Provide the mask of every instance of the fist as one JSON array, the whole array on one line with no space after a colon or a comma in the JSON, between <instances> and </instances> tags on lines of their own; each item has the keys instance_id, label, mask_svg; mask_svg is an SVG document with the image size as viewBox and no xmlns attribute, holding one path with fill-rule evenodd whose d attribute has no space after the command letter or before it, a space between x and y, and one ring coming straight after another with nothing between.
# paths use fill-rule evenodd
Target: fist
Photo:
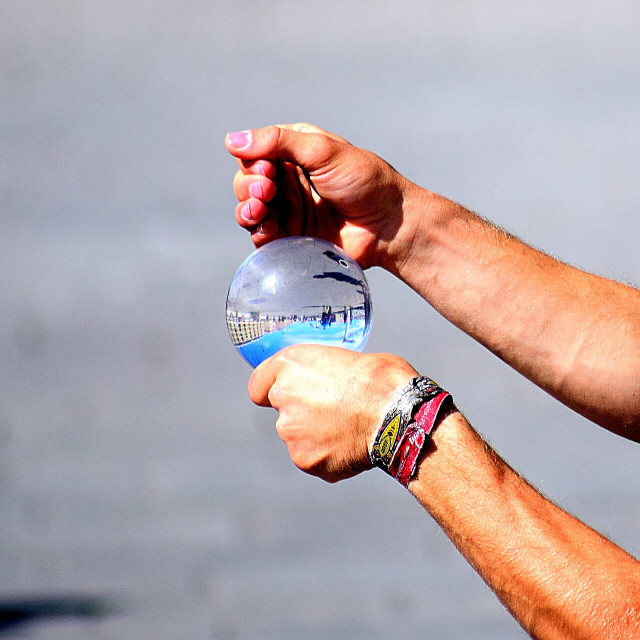
<instances>
[{"instance_id":1,"label":"fist","mask_svg":"<svg viewBox=\"0 0 640 640\"><path fill-rule=\"evenodd\" d=\"M279 414L276 424L277 432L286 445L293 463L302 470L331 483L355 475L371 467L369 452L378 429L398 390L418 374L412 366L399 357L389 354L362 354L340 348L315 345L294 345L279 352L256 368L249 382L249 395L255 404L276 409Z\"/></svg>"}]
</instances>

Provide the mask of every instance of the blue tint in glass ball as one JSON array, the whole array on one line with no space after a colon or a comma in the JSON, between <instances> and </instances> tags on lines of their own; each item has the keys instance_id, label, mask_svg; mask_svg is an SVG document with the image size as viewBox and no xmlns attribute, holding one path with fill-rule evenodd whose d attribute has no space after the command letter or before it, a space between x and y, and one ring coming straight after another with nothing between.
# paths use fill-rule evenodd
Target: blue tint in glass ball
<instances>
[{"instance_id":1,"label":"blue tint in glass ball","mask_svg":"<svg viewBox=\"0 0 640 640\"><path fill-rule=\"evenodd\" d=\"M238 351L250 365L255 366L286 346L302 343L330 345L361 351L365 346L371 326L372 308L370 290L365 276L358 264L339 247L323 240L307 237L287 237L272 242L254 251L239 267L229 288L226 304L226 319L231 340Z\"/></svg>"}]
</instances>

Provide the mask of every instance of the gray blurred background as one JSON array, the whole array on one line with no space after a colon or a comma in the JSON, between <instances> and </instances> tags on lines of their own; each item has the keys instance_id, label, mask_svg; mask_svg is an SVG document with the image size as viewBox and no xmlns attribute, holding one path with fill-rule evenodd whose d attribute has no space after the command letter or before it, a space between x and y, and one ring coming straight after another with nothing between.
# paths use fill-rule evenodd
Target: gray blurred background
<instances>
[{"instance_id":1,"label":"gray blurred background","mask_svg":"<svg viewBox=\"0 0 640 640\"><path fill-rule=\"evenodd\" d=\"M523 639L524 634L429 518L401 487L377 471L331 487L294 469L274 430L275 412L252 407L245 391L250 369L231 347L224 321L225 292L237 266L251 250L249 238L234 223L231 181L236 165L223 149L224 132L277 122L311 121L379 154L412 179L469 206L529 242L582 268L637 284L640 265L638 212L640 163L640 9L636 2L309 2L226 0L175 2L1 0L0 22L0 613L23 615L23 626L0 626L0 634L39 639L98 638L250 640L409 638ZM368 272L374 300L374 325L367 351L395 351L452 390L464 412L504 457L544 493L634 554L640 555L639 447L607 433L562 407L449 325L403 285L378 269Z\"/></svg>"}]
</instances>

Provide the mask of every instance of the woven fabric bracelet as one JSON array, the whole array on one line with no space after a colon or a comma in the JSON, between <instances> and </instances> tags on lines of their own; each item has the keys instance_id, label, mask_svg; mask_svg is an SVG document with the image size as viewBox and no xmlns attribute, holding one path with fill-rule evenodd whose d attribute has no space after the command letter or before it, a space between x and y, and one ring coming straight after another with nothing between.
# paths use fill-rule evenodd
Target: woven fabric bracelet
<instances>
[{"instance_id":1,"label":"woven fabric bracelet","mask_svg":"<svg viewBox=\"0 0 640 640\"><path fill-rule=\"evenodd\" d=\"M415 473L420 455L430 435L443 408L451 402L451 396L430 379L425 377L418 377L413 379L398 393L379 430L370 453L371 462L391 475L406 487Z\"/></svg>"},{"instance_id":2,"label":"woven fabric bracelet","mask_svg":"<svg viewBox=\"0 0 640 640\"><path fill-rule=\"evenodd\" d=\"M452 402L451 394L442 391L422 405L415 416L415 421L408 426L398 446L389 468L389 473L404 486L407 487L416 470L420 456L436 425L437 419L445 408Z\"/></svg>"}]
</instances>

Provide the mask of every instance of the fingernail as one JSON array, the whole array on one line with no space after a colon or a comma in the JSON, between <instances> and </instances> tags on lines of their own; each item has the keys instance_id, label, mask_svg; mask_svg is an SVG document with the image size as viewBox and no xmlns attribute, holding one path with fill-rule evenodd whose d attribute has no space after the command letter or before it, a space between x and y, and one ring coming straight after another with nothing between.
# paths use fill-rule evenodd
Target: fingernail
<instances>
[{"instance_id":1,"label":"fingernail","mask_svg":"<svg viewBox=\"0 0 640 640\"><path fill-rule=\"evenodd\" d=\"M254 220L251 211L250 205L249 203L245 203L241 208L240 213L241 217L246 221L250 223L254 222Z\"/></svg>"},{"instance_id":2,"label":"fingernail","mask_svg":"<svg viewBox=\"0 0 640 640\"><path fill-rule=\"evenodd\" d=\"M253 167L253 173L257 175L262 175L262 176L266 177L266 171L263 163L261 162L257 162Z\"/></svg>"},{"instance_id":3,"label":"fingernail","mask_svg":"<svg viewBox=\"0 0 640 640\"><path fill-rule=\"evenodd\" d=\"M246 131L232 132L228 133L226 138L229 145L237 149L243 149L247 147L251 144L252 138L252 134L250 130L244 130Z\"/></svg>"},{"instance_id":4,"label":"fingernail","mask_svg":"<svg viewBox=\"0 0 640 640\"><path fill-rule=\"evenodd\" d=\"M263 192L262 185L259 181L255 181L250 184L248 189L250 194L255 198L259 199L263 199Z\"/></svg>"}]
</instances>

